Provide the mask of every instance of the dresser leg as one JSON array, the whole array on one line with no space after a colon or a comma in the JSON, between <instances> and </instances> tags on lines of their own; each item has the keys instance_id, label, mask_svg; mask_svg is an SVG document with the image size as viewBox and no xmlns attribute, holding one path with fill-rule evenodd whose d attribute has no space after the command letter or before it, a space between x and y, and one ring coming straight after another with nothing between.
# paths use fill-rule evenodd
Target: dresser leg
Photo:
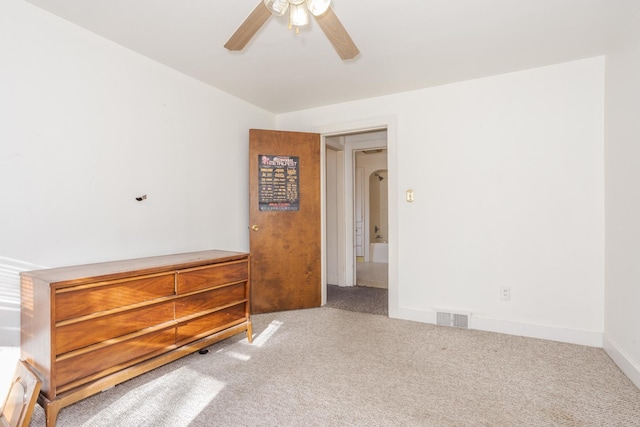
<instances>
[{"instance_id":1,"label":"dresser leg","mask_svg":"<svg viewBox=\"0 0 640 427\"><path fill-rule=\"evenodd\" d=\"M57 419L58 414L61 408L61 403L59 400L49 401L45 398L41 403L44 409L46 422L46 427L55 427Z\"/></svg>"},{"instance_id":2,"label":"dresser leg","mask_svg":"<svg viewBox=\"0 0 640 427\"><path fill-rule=\"evenodd\" d=\"M252 343L253 339L252 334L252 324L250 320L247 325L247 338L249 343Z\"/></svg>"}]
</instances>

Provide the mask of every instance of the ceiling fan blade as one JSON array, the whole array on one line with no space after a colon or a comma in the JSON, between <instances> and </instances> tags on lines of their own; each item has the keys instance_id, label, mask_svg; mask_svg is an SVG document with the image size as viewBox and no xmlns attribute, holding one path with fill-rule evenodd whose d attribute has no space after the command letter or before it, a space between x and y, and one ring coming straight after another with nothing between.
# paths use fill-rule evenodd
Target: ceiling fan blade
<instances>
[{"instance_id":1,"label":"ceiling fan blade","mask_svg":"<svg viewBox=\"0 0 640 427\"><path fill-rule=\"evenodd\" d=\"M315 17L321 28L330 41L341 58L344 60L352 59L356 57L360 52L335 13L332 7L329 7L323 15Z\"/></svg>"},{"instance_id":2,"label":"ceiling fan blade","mask_svg":"<svg viewBox=\"0 0 640 427\"><path fill-rule=\"evenodd\" d=\"M237 29L226 43L224 47L232 51L237 51L242 50L251 39L271 15L271 13L264 4L265 3L261 0L258 5Z\"/></svg>"}]
</instances>

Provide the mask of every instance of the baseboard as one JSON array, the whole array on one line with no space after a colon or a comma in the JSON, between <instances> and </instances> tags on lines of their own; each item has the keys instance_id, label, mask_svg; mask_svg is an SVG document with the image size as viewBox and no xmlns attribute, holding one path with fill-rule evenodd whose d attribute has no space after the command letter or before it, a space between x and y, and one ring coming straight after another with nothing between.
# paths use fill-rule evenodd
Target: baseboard
<instances>
[{"instance_id":1,"label":"baseboard","mask_svg":"<svg viewBox=\"0 0 640 427\"><path fill-rule=\"evenodd\" d=\"M599 332L588 331L573 329L539 325L527 323L479 317L473 314L469 320L469 328L473 329L519 336L549 340L601 348L603 345L603 334ZM400 319L435 324L436 322L436 316L434 311L410 310L412 309L398 308L396 317Z\"/></svg>"},{"instance_id":2,"label":"baseboard","mask_svg":"<svg viewBox=\"0 0 640 427\"><path fill-rule=\"evenodd\" d=\"M581 345L601 348L603 345L603 333L599 332L549 326L526 323L478 317L472 315L471 322L471 327L474 329L528 337Z\"/></svg>"},{"instance_id":3,"label":"baseboard","mask_svg":"<svg viewBox=\"0 0 640 427\"><path fill-rule=\"evenodd\" d=\"M416 321L417 322L435 324L436 322L436 316L434 311L415 310L398 307L395 311L395 315L392 316L390 311L390 317L396 318L404 320Z\"/></svg>"},{"instance_id":4,"label":"baseboard","mask_svg":"<svg viewBox=\"0 0 640 427\"><path fill-rule=\"evenodd\" d=\"M604 344L603 346L605 351L611 358L614 362L635 385L640 389L640 366L636 365L615 343L613 343L609 337L605 335L604 338Z\"/></svg>"}]
</instances>

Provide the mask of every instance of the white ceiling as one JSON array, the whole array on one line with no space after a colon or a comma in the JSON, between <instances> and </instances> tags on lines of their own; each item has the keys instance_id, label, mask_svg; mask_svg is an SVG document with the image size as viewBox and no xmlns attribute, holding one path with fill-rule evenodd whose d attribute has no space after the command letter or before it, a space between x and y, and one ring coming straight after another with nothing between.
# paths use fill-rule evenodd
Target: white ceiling
<instances>
[{"instance_id":1,"label":"white ceiling","mask_svg":"<svg viewBox=\"0 0 640 427\"><path fill-rule=\"evenodd\" d=\"M230 52L223 48L225 42L260 0L27 0L31 3L166 65L274 113L280 113L421 88L604 54L610 39L640 11L639 0L333 0L333 8L362 53L354 60L345 62L340 59L319 27L314 21L297 35L287 29L286 19L271 17L242 52Z\"/></svg>"}]
</instances>

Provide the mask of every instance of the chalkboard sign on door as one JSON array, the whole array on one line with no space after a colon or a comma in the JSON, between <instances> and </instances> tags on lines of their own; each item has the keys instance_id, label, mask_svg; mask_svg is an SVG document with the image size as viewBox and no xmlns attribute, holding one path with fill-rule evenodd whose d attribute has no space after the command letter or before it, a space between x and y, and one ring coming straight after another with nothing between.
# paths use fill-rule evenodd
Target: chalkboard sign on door
<instances>
[{"instance_id":1,"label":"chalkboard sign on door","mask_svg":"<svg viewBox=\"0 0 640 427\"><path fill-rule=\"evenodd\" d=\"M298 211L300 206L299 181L299 157L295 156L269 155L264 155L260 154L258 159L259 211Z\"/></svg>"}]
</instances>

